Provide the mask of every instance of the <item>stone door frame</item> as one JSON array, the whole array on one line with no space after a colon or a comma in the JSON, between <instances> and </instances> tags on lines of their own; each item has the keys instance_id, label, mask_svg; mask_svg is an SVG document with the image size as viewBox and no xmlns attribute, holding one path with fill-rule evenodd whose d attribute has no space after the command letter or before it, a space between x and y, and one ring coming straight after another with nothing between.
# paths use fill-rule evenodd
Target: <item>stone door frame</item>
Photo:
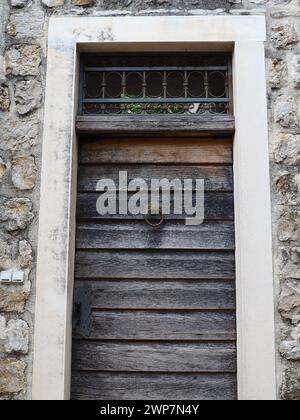
<instances>
[{"instance_id":1,"label":"stone door frame","mask_svg":"<svg viewBox=\"0 0 300 420\"><path fill-rule=\"evenodd\" d=\"M266 39L266 27L265 18L261 16L187 16L152 16L148 17L51 17L49 24L46 93L45 104L37 268L33 380L33 400L66 400L70 398L72 327L72 315L76 216L77 144L75 126L78 99L79 52L99 52L179 50L186 51L233 51L233 80L236 129L234 144L235 209L237 280L238 380L239 400L274 400L277 396L275 352L274 300L268 132L264 43Z\"/></svg>"}]
</instances>

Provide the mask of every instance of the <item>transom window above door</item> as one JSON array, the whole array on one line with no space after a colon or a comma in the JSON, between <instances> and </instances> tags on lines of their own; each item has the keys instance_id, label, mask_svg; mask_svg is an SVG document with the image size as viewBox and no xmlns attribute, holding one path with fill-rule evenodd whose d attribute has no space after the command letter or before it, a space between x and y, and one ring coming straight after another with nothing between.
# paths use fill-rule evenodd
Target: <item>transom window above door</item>
<instances>
[{"instance_id":1,"label":"transom window above door","mask_svg":"<svg viewBox=\"0 0 300 420\"><path fill-rule=\"evenodd\" d=\"M233 114L232 103L232 86L231 55L199 53L183 54L166 54L157 53L148 55L125 54L96 55L87 54L82 56L81 65L79 115L86 115L167 115L187 114L191 116L221 114L229 115Z\"/></svg>"}]
</instances>

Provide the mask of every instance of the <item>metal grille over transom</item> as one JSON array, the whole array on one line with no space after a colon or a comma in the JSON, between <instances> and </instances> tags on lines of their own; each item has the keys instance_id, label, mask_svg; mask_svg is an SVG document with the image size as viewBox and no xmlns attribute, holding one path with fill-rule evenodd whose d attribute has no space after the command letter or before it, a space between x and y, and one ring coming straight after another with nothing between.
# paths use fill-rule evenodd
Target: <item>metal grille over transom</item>
<instances>
[{"instance_id":1,"label":"metal grille over transom","mask_svg":"<svg viewBox=\"0 0 300 420\"><path fill-rule=\"evenodd\" d=\"M219 114L232 114L231 63L231 57L223 54L178 54L164 55L159 54L142 56L130 55L109 55L105 56L85 55L82 61L81 78L80 115L123 114L129 115L158 114L188 114L192 115Z\"/></svg>"}]
</instances>

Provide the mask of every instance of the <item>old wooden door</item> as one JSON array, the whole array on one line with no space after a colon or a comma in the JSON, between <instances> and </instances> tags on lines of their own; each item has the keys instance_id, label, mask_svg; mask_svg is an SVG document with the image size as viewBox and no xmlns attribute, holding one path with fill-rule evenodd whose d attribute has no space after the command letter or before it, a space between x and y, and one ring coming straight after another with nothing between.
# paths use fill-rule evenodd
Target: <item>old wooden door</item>
<instances>
[{"instance_id":1,"label":"old wooden door","mask_svg":"<svg viewBox=\"0 0 300 420\"><path fill-rule=\"evenodd\" d=\"M79 153L78 206L77 215L77 239L72 376L72 399L156 399L231 400L237 398L236 351L235 258L232 153L232 139L174 138L130 138L124 139L94 138L80 142ZM149 226L142 216L100 216L96 209L97 197L96 186L99 179L108 178L118 181L119 171L128 171L128 180L139 177L148 181L152 178L205 179L205 223L198 226L186 226L184 216L168 215L159 229Z\"/></svg>"}]
</instances>

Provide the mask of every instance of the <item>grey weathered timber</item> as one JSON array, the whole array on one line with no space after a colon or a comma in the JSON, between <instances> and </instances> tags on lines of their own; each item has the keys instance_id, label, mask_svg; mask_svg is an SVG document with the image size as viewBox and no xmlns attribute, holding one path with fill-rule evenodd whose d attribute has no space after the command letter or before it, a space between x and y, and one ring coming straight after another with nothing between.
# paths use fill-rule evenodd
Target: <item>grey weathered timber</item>
<instances>
[{"instance_id":1,"label":"grey weathered timber","mask_svg":"<svg viewBox=\"0 0 300 420\"><path fill-rule=\"evenodd\" d=\"M73 399L158 399L231 400L237 398L237 384L235 252L232 139L220 135L217 139L203 133L201 139L193 137L181 137L170 130L164 138L149 138L150 131L142 138L143 128L133 125L134 138L122 137L117 116L114 137L107 137L100 127L98 134L80 139L79 151L75 283L76 296L85 296L90 305L88 309L78 301L73 334L73 364L72 395ZM146 224L144 215L99 215L96 208L97 201L102 193L96 191L98 181L105 178L114 180L118 191L119 171L126 171L129 179L144 178L149 186L151 179L205 179L205 222L197 226L186 226L185 221L187 214L173 215L173 191L171 195L171 214L166 216L160 228L153 228ZM92 117L93 123L97 125L100 120ZM154 137L157 127L151 132ZM117 206L119 197L117 190Z\"/></svg>"},{"instance_id":2,"label":"grey weathered timber","mask_svg":"<svg viewBox=\"0 0 300 420\"><path fill-rule=\"evenodd\" d=\"M99 373L74 371L72 381L73 385L72 390L72 398L78 400L203 400L235 400L237 397L237 385L236 374L160 374L162 373L155 374L135 373L125 374Z\"/></svg>"},{"instance_id":3,"label":"grey weathered timber","mask_svg":"<svg viewBox=\"0 0 300 420\"><path fill-rule=\"evenodd\" d=\"M235 281L203 281L191 280L187 281L135 280L131 281L121 280L105 280L101 281L76 281L76 290L86 290L88 284L90 288L90 303L92 308L97 309L159 309L181 309L216 310L221 309L230 310L234 310L236 306L235 299Z\"/></svg>"},{"instance_id":4,"label":"grey weathered timber","mask_svg":"<svg viewBox=\"0 0 300 420\"><path fill-rule=\"evenodd\" d=\"M159 229L155 229L142 221L110 221L104 220L97 223L79 223L77 226L76 245L78 249L162 249L225 250L235 250L235 244L234 224L232 222L216 224L203 224L199 226L187 226L182 222L177 222L169 221L161 226Z\"/></svg>"},{"instance_id":5,"label":"grey weathered timber","mask_svg":"<svg viewBox=\"0 0 300 420\"><path fill-rule=\"evenodd\" d=\"M204 204L205 212L205 221L216 220L234 220L234 198L232 193L212 193L206 192ZM102 193L79 193L77 197L77 216L78 220L99 220L107 218L115 219L139 220L144 219L144 215L133 215L129 214L125 215L120 215L119 213L111 215L100 215L97 211L97 201ZM174 202L172 194L171 196L171 215L165 215L165 220L181 220L189 216L185 212L181 215L172 214L172 210L174 207ZM117 210L118 208L118 197L117 195ZM150 203L150 196L148 201Z\"/></svg>"},{"instance_id":6,"label":"grey weathered timber","mask_svg":"<svg viewBox=\"0 0 300 420\"><path fill-rule=\"evenodd\" d=\"M93 252L87 251L77 251L75 275L79 278L106 279L116 278L133 279L142 279L144 278L153 279L235 279L235 256L233 252L203 252L160 251L155 252L143 251L124 251L119 250L114 252L98 251Z\"/></svg>"},{"instance_id":7,"label":"grey weathered timber","mask_svg":"<svg viewBox=\"0 0 300 420\"><path fill-rule=\"evenodd\" d=\"M110 163L116 164L123 163L132 163L137 164L152 163L166 163L195 164L199 165L204 164L232 164L233 159L232 152L232 139L207 140L192 139L189 140L180 138L164 139L156 139L152 140L148 138L138 139L115 139L99 138L98 141L92 140L81 143L79 149L79 163L87 163L91 164Z\"/></svg>"},{"instance_id":8,"label":"grey weathered timber","mask_svg":"<svg viewBox=\"0 0 300 420\"><path fill-rule=\"evenodd\" d=\"M137 135L146 134L170 136L171 135L199 136L232 135L235 130L235 121L233 116L206 116L202 118L198 116L163 116L117 116L109 115L111 116L81 116L77 117L77 122L76 126L78 133L82 135L107 134L120 134L126 131L127 135Z\"/></svg>"},{"instance_id":9,"label":"grey weathered timber","mask_svg":"<svg viewBox=\"0 0 300 420\"><path fill-rule=\"evenodd\" d=\"M148 165L103 165L79 166L78 188L78 192L92 192L96 191L98 181L102 179L113 179L118 189L119 187L119 171L126 171L128 175L128 182L137 178L141 178L147 181L149 188L151 185L151 179L164 179L173 180L177 178L181 180L188 179L205 179L205 191L214 191L233 192L233 171L231 166L182 166Z\"/></svg>"},{"instance_id":10,"label":"grey weathered timber","mask_svg":"<svg viewBox=\"0 0 300 420\"><path fill-rule=\"evenodd\" d=\"M181 344L175 343L135 343L117 342L75 341L73 347L73 368L77 370L108 371L123 372L121 371L134 372L138 371L145 372L228 372L232 373L236 372L236 347L235 343L185 343Z\"/></svg>"},{"instance_id":11,"label":"grey weathered timber","mask_svg":"<svg viewBox=\"0 0 300 420\"><path fill-rule=\"evenodd\" d=\"M90 339L105 340L103 339L116 340L202 340L209 341L224 341L236 339L236 320L235 311L132 311L112 311L93 311L91 317Z\"/></svg>"}]
</instances>

